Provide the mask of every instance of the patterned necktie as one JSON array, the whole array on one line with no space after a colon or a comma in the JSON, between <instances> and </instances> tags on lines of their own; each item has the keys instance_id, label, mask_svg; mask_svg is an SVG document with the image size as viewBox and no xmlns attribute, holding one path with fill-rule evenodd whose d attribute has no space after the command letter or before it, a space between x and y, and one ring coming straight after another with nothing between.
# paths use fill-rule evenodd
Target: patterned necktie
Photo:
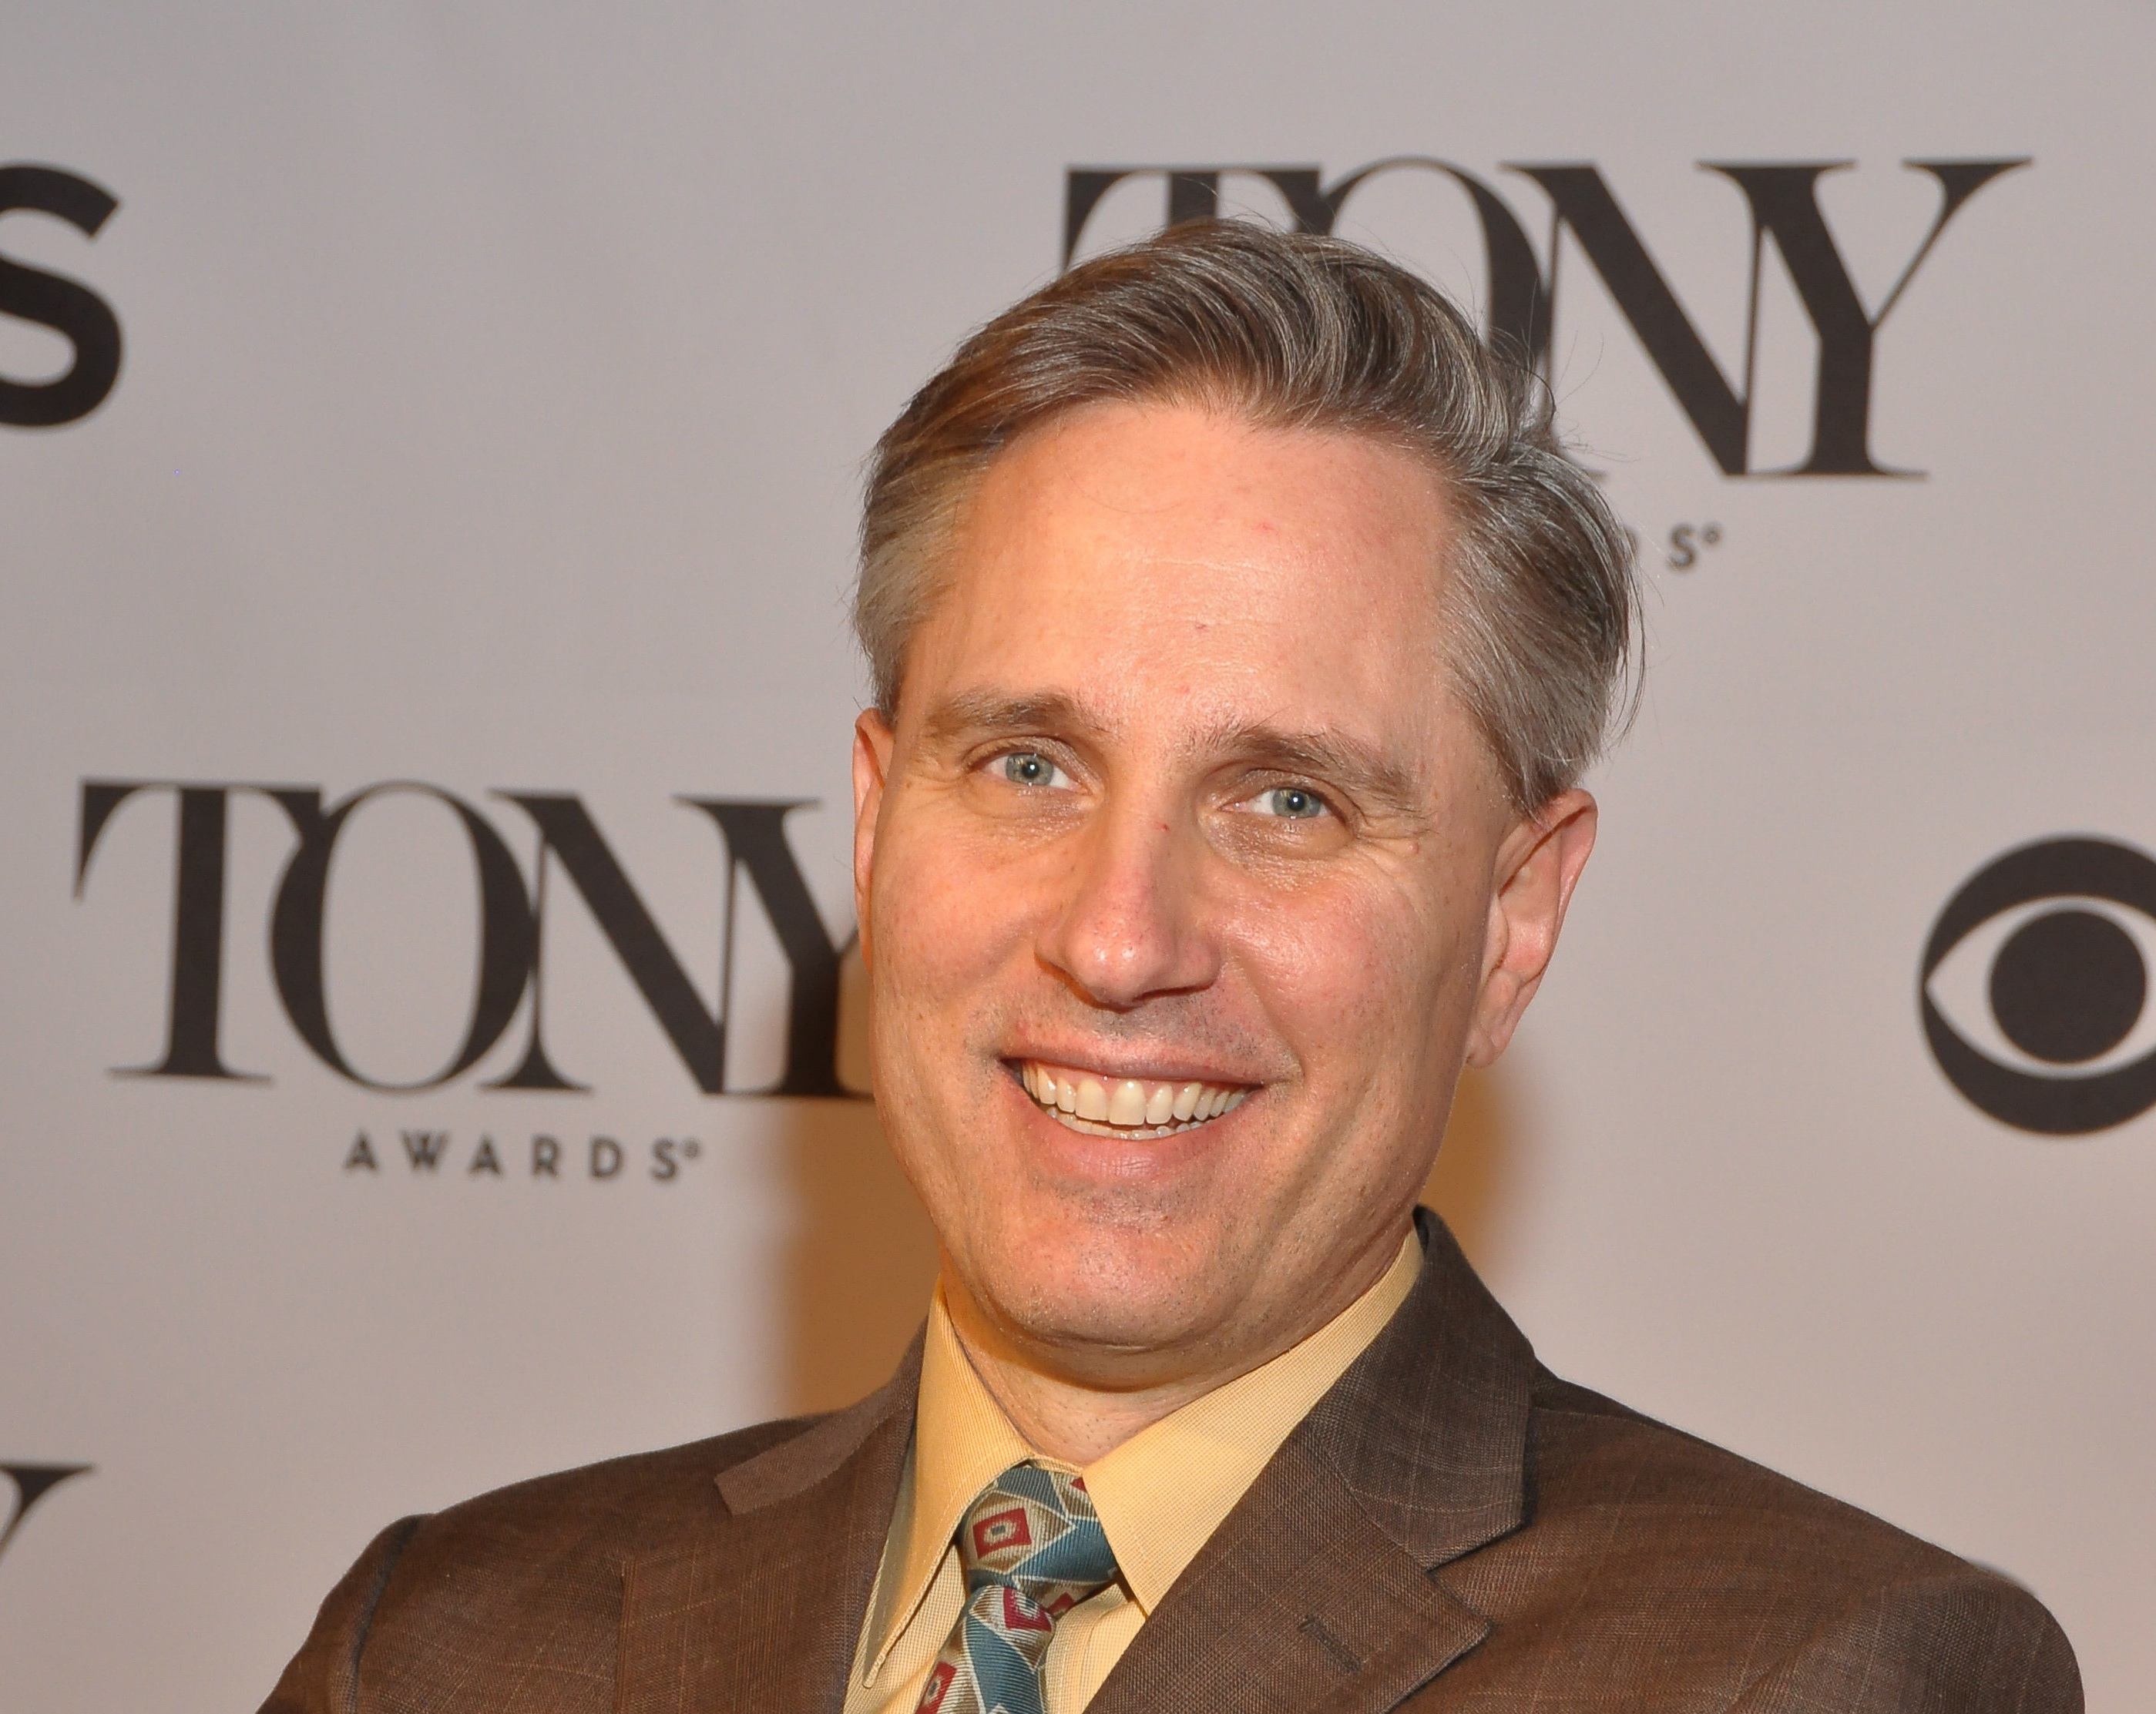
<instances>
[{"instance_id":1,"label":"patterned necktie","mask_svg":"<svg viewBox=\"0 0 2156 1714\"><path fill-rule=\"evenodd\" d=\"M1056 1623L1069 1609L1105 1588L1116 1578L1116 1563L1081 1478L1022 1462L1003 1473L977 1497L961 1525L958 1542L967 1590L966 1607L929 1673L916 1710L921 1714L1044 1714L1043 1666Z\"/></svg>"}]
</instances>

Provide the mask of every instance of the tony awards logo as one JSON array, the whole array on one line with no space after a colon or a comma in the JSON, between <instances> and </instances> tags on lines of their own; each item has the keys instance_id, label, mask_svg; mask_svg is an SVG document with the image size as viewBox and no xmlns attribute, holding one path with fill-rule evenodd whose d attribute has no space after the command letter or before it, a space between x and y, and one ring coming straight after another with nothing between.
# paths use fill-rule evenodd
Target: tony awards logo
<instances>
[{"instance_id":1,"label":"tony awards logo","mask_svg":"<svg viewBox=\"0 0 2156 1714\"><path fill-rule=\"evenodd\" d=\"M444 788L421 781L382 782L328 801L320 788L239 782L105 780L82 783L76 861L76 895L84 895L105 830L130 801L166 798L174 813L169 989L163 1046L153 1062L116 1070L145 1077L254 1082L264 1080L230 1061L222 1031L229 808L236 797L266 799L279 808L291 836L280 875L264 906L270 974L290 1026L320 1062L342 1078L370 1090L406 1093L439 1088L469 1074L521 1017L523 1041L515 1066L483 1087L529 1091L581 1091L588 1087L557 1065L544 1037L547 916L571 892L580 899L697 1090L704 1094L849 1097L836 1065L842 947L826 928L785 834L787 818L811 801L680 797L679 805L709 823L712 881L726 902L716 1009L706 998L625 866L578 795L529 791L495 793L522 820L529 873L493 818ZM338 843L366 807L388 798L415 798L434 806L459 829L470 865L465 877L437 877L434 884L474 887L479 908L475 977L458 1039L430 1075L398 1080L372 1074L350 1055L333 1025L326 981L325 939ZM737 897L747 890L760 903L790 972L783 1067L775 1083L745 1089L729 1080L727 995L736 954Z\"/></svg>"},{"instance_id":2,"label":"tony awards logo","mask_svg":"<svg viewBox=\"0 0 2156 1714\"><path fill-rule=\"evenodd\" d=\"M1597 276L1720 473L1729 477L1907 476L1921 473L1881 465L1870 445L1876 342L1950 223L1979 193L2027 158L1908 159L1903 167L1933 181L1938 195L1929 226L1915 233L1896 278L1873 308L1866 305L1819 203L1820 179L1854 166L1850 161L1700 162L1742 197L1750 220L1750 280L1743 366L1733 377L1714 356L1643 237L1596 165L1587 162L1507 164L1503 170L1531 182L1546 204L1546 239L1539 256L1525 219L1490 181L1458 164L1408 154L1379 160L1326 180L1319 166L1239 163L1073 167L1065 175L1064 262L1068 266L1104 200L1127 179L1149 178L1163 183L1167 223L1220 213L1224 177L1264 182L1301 232L1332 234L1351 202L1374 180L1404 173L1433 175L1464 192L1481 233L1488 336L1538 370L1548 370L1559 291L1558 247L1566 235ZM1759 331L1762 269L1769 244L1779 257L1816 337L1810 452L1797 465L1758 469L1752 445L1754 357Z\"/></svg>"}]
</instances>

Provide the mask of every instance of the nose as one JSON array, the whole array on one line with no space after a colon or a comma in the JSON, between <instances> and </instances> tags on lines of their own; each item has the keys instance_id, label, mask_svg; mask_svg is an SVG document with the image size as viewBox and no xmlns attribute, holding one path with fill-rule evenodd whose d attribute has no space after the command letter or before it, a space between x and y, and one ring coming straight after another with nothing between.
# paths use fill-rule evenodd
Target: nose
<instances>
[{"instance_id":1,"label":"nose","mask_svg":"<svg viewBox=\"0 0 2156 1714\"><path fill-rule=\"evenodd\" d=\"M1203 989L1219 973L1219 948L1201 911L1202 841L1186 818L1163 806L1109 805L1086 828L1066 881L1067 895L1040 940L1040 956L1089 1003L1110 1009L1129 1010L1155 997Z\"/></svg>"}]
</instances>

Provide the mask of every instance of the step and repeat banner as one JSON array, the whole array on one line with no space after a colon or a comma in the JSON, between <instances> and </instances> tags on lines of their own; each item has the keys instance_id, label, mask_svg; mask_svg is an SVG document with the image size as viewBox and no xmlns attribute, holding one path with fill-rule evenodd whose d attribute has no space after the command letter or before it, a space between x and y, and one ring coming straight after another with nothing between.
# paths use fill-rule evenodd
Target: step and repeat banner
<instances>
[{"instance_id":1,"label":"step and repeat banner","mask_svg":"<svg viewBox=\"0 0 2156 1714\"><path fill-rule=\"evenodd\" d=\"M1633 527L1648 583L1649 688L1630 737L1595 777L1605 828L1554 975L1509 1059L1464 1089L1432 1192L1550 1365L2015 1576L2061 1616L2099 1711L2156 1705L2156 595L2149 513L2156 434L2156 12L2112 0L2046 8L1265 4L254 7L78 1L0 20L0 1704L11 1714L230 1714L264 1695L327 1587L382 1523L540 1471L843 1402L879 1382L924 1308L934 1248L862 1097L862 1013L847 880L849 731L864 683L842 621L861 461L878 432L962 334L1070 262L1185 216L1224 213L1357 239L1426 270L1537 355L1582 450Z\"/></svg>"}]
</instances>

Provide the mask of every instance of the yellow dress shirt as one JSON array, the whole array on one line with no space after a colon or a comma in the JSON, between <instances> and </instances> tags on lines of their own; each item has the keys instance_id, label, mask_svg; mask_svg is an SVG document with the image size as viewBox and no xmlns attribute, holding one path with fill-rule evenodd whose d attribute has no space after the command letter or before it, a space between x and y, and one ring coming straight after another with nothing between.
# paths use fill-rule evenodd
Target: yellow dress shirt
<instances>
[{"instance_id":1,"label":"yellow dress shirt","mask_svg":"<svg viewBox=\"0 0 2156 1714\"><path fill-rule=\"evenodd\" d=\"M1156 1422L1081 1472L1118 1564L1120 1580L1062 1617L1045 1660L1046 1714L1079 1714L1151 1614L1299 1422L1369 1343L1410 1292L1424 1256L1412 1229L1384 1275L1334 1320L1286 1352ZM915 1436L849 1682L844 1714L912 1714L927 1673L964 1605L963 1575L954 1537L968 1507L989 1480L1027 1458L1068 1472L1072 1466L1040 1455L1020 1436L980 1380L957 1338L939 1285L931 1306L922 1362Z\"/></svg>"}]
</instances>

